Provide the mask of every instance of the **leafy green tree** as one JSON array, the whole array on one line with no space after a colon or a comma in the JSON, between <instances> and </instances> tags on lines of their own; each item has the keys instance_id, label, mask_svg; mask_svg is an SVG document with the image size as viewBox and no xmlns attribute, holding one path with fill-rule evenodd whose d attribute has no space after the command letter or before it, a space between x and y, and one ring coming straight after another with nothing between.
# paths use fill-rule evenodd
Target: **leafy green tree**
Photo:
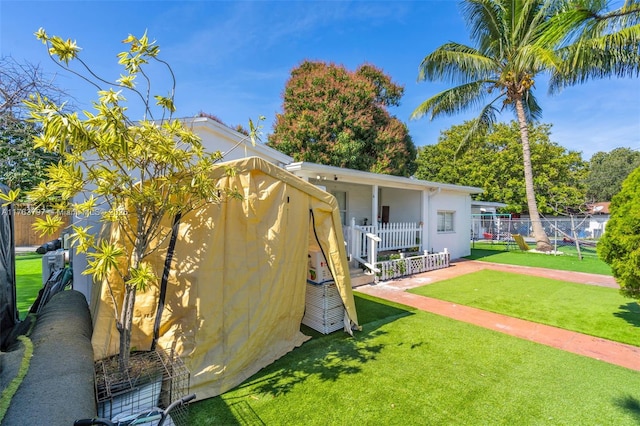
<instances>
[{"instance_id":1,"label":"leafy green tree","mask_svg":"<svg viewBox=\"0 0 640 426\"><path fill-rule=\"evenodd\" d=\"M0 117L0 181L13 189L19 189L24 192L32 189L46 177L46 170L49 165L57 163L60 157L57 153L48 153L41 149L36 149L33 144L33 138L37 133L37 127L32 123L10 117Z\"/></svg>"},{"instance_id":2,"label":"leafy green tree","mask_svg":"<svg viewBox=\"0 0 640 426\"><path fill-rule=\"evenodd\" d=\"M484 193L477 196L478 200L503 202L507 204L506 212L527 213L526 193L523 180L523 168L522 153L519 146L519 128L517 122L513 121L509 124L496 124L481 143L475 142L468 150L457 154L457 150L473 123L467 122L462 125L454 126L443 132L437 144L421 147L418 152L416 178L447 183L480 187L484 189ZM580 208L584 203L584 189L582 184L587 168L585 163L578 152L569 151L550 140L550 125L529 125L532 167L535 176L534 182L539 210L544 214L563 212L568 208Z\"/></svg>"},{"instance_id":3,"label":"leafy green tree","mask_svg":"<svg viewBox=\"0 0 640 426\"><path fill-rule=\"evenodd\" d=\"M589 162L589 172L585 180L585 184L587 188L587 199L592 202L611 201L614 195L620 191L622 183L627 176L636 168L640 165L640 152L627 148L617 148L609 152L598 152L593 155Z\"/></svg>"},{"instance_id":4,"label":"leafy green tree","mask_svg":"<svg viewBox=\"0 0 640 426\"><path fill-rule=\"evenodd\" d=\"M621 287L621 293L628 297L640 299L640 166L628 175L622 184L620 192L613 197L610 207L611 218L607 223L605 232L599 242L597 249L600 258L610 265L614 276Z\"/></svg>"},{"instance_id":5,"label":"leafy green tree","mask_svg":"<svg viewBox=\"0 0 640 426\"><path fill-rule=\"evenodd\" d=\"M399 105L404 89L391 81L390 77L374 66L365 64L352 73L341 66L319 62L306 61L293 70L284 90L283 113L277 115L268 144L298 161L305 161L378 173L409 176L413 173L416 150L405 124L389 114L387 107Z\"/></svg>"},{"instance_id":6,"label":"leafy green tree","mask_svg":"<svg viewBox=\"0 0 640 426\"><path fill-rule=\"evenodd\" d=\"M452 115L482 105L481 111L460 148L465 149L473 138L480 137L495 124L498 113L506 108L515 114L519 125L527 204L538 251L550 251L552 247L540 221L532 167L528 124L540 118L541 109L533 93L536 75L549 72L553 77L551 87L575 84L589 77L601 77L616 74L619 67L637 73L638 65L632 62L638 58L637 29L634 25L634 13L622 13L626 18L616 19L611 15L599 14L609 3L598 0L466 0L461 8L477 47L450 42L441 46L425 57L420 65L419 80L434 81L448 81L457 85L426 100L413 111L412 118L419 118L429 113L431 119L443 115ZM622 29L612 24L616 21L623 25Z\"/></svg>"},{"instance_id":7,"label":"leafy green tree","mask_svg":"<svg viewBox=\"0 0 640 426\"><path fill-rule=\"evenodd\" d=\"M52 81L43 74L39 67L28 63L20 63L9 57L2 57L0 61L0 180L11 188L26 191L31 189L44 178L46 167L50 164L59 162L59 155L34 148L32 138L39 130L34 124L26 121L26 109L23 103L29 96L37 93L52 99L58 99L65 95L63 91L54 85Z\"/></svg>"},{"instance_id":8,"label":"leafy green tree","mask_svg":"<svg viewBox=\"0 0 640 426\"><path fill-rule=\"evenodd\" d=\"M67 70L71 61L79 62L88 72L87 78L97 87L99 97L93 112L83 111L84 119L73 113L65 113L54 102L38 97L28 102L31 118L42 126L42 134L35 138L36 147L63 155L64 161L48 168L48 178L29 194L35 200L48 199L52 194L71 205L76 214L89 217L100 211L99 221L113 230L110 237L98 238L88 223L75 223L72 239L78 252L87 253L88 266L84 273L106 282L111 293L116 326L120 334L119 358L121 369L127 368L131 346L131 333L136 293L157 284L159 274L147 259L171 233L177 218L206 202L215 202L237 193L221 194L209 176L210 169L219 158L220 153L206 154L198 137L180 121L172 118L175 110L172 91L168 96L154 96L157 107L152 106L151 89L146 68L152 65L165 66L173 79L170 66L158 57L159 47L145 35L139 38L130 35L124 41L130 49L118 55L124 71L120 79L112 83L100 78L90 79L96 75L79 57L79 49L74 41L48 35L42 28L35 34L46 46L53 60ZM142 120L134 122L126 116L126 101L121 91L127 91L142 101L146 112ZM62 220L54 215L38 223L38 230L51 233L58 229ZM136 85L137 76L145 82L140 89ZM159 110L160 118L154 121L154 110Z\"/></svg>"}]
</instances>

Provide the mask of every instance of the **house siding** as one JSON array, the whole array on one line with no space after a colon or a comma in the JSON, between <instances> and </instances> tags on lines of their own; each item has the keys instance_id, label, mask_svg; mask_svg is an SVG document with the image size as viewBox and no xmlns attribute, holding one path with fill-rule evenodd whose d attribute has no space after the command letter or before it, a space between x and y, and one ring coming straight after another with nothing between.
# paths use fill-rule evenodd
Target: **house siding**
<instances>
[{"instance_id":1,"label":"house siding","mask_svg":"<svg viewBox=\"0 0 640 426\"><path fill-rule=\"evenodd\" d=\"M417 223L422 221L421 214L421 191L383 188L381 191L380 206L390 206L389 222L408 222Z\"/></svg>"},{"instance_id":2,"label":"house siding","mask_svg":"<svg viewBox=\"0 0 640 426\"><path fill-rule=\"evenodd\" d=\"M442 192L436 195L432 195L429 204L429 223L427 224L431 238L428 242L429 246L424 248L430 251L441 252L446 248L450 253L453 259L470 255L470 229L469 225L471 216L470 197L466 197L459 194ZM454 232L437 232L437 221L438 211L445 211L454 212Z\"/></svg>"}]
</instances>

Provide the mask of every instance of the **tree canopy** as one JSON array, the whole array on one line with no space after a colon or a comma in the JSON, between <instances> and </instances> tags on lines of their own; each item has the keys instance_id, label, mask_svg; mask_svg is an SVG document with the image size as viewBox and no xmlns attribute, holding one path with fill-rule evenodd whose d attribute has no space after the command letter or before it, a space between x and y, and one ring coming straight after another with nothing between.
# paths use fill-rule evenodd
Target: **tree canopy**
<instances>
[{"instance_id":1,"label":"tree canopy","mask_svg":"<svg viewBox=\"0 0 640 426\"><path fill-rule=\"evenodd\" d=\"M306 61L292 71L283 93L283 112L276 115L273 132L269 137L268 145L292 157L296 160L393 175L410 176L414 169L416 150L405 124L389 114L387 107L399 104L405 88L392 82L391 78L373 65L363 64L353 73L342 66L311 61Z\"/></svg>"},{"instance_id":2,"label":"tree canopy","mask_svg":"<svg viewBox=\"0 0 640 426\"><path fill-rule=\"evenodd\" d=\"M589 172L586 177L585 182L587 190L587 197L589 202L598 202L611 201L614 195L620 191L624 179L636 168L640 165L640 152L629 148L617 148L609 152L598 152L593 155L589 162Z\"/></svg>"},{"instance_id":3,"label":"tree canopy","mask_svg":"<svg viewBox=\"0 0 640 426\"><path fill-rule=\"evenodd\" d=\"M437 144L420 147L418 152L416 178L447 183L482 187L485 193L477 195L476 200L502 202L508 204L504 211L516 213L528 213L525 187L523 177L524 173L522 155L519 145L520 130L516 121L507 124L501 123L495 125L482 142L478 141L473 142L469 150L456 154L459 145L466 135L473 123L469 122L452 127L442 133ZM567 208L578 208L585 203L584 188L582 184L588 167L578 152L568 151L550 139L551 126L546 124L529 125L532 168L535 176L534 181L538 206L541 213L548 214L566 211Z\"/></svg>"},{"instance_id":4,"label":"tree canopy","mask_svg":"<svg viewBox=\"0 0 640 426\"><path fill-rule=\"evenodd\" d=\"M57 163L60 158L59 154L47 152L40 148L35 148L32 138L38 134L38 127L32 123L12 117L0 117L0 181L12 189L19 189L23 193L32 189L46 178L46 168Z\"/></svg>"},{"instance_id":5,"label":"tree canopy","mask_svg":"<svg viewBox=\"0 0 640 426\"><path fill-rule=\"evenodd\" d=\"M33 138L40 130L37 125L26 120L27 116L26 107L23 102L35 94L52 99L59 99L65 95L64 91L54 85L52 81L46 77L39 67L28 63L20 63L10 57L2 57L0 61L0 181L15 190L28 191L44 179L46 167L59 161L60 157L57 153L48 153L41 149L36 149L33 144Z\"/></svg>"},{"instance_id":6,"label":"tree canopy","mask_svg":"<svg viewBox=\"0 0 640 426\"><path fill-rule=\"evenodd\" d=\"M600 258L610 265L614 276L621 287L621 293L629 297L640 299L640 166L629 174L622 184L621 190L612 199L610 207L610 219L607 223L606 230L598 244L597 249Z\"/></svg>"}]
</instances>

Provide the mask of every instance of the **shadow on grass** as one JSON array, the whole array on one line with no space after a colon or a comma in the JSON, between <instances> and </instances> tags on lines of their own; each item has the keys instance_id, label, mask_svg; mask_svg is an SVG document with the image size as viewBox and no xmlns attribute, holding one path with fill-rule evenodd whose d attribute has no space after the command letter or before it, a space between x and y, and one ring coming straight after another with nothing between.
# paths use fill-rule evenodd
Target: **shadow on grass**
<instances>
[{"instance_id":1,"label":"shadow on grass","mask_svg":"<svg viewBox=\"0 0 640 426\"><path fill-rule=\"evenodd\" d=\"M500 249L496 248L495 250L487 249L471 249L471 255L463 257L466 259L473 260L477 260L500 254L505 253L504 247Z\"/></svg>"},{"instance_id":2,"label":"shadow on grass","mask_svg":"<svg viewBox=\"0 0 640 426\"><path fill-rule=\"evenodd\" d=\"M310 375L323 382L334 381L339 377L346 374L357 374L361 372L363 363L374 361L385 345L369 343L375 338L386 333L380 327L399 318L411 315L411 311L401 305L394 305L366 295L355 295L356 309L363 329L359 332L355 332L353 337L340 331L325 335L319 333L301 347L282 358L256 375L250 384L251 390L256 393L264 395L277 396L288 392L297 384L305 381Z\"/></svg>"},{"instance_id":3,"label":"shadow on grass","mask_svg":"<svg viewBox=\"0 0 640 426\"><path fill-rule=\"evenodd\" d=\"M16 261L25 260L36 259L40 259L44 256L43 255L35 253L16 253L15 258Z\"/></svg>"},{"instance_id":4,"label":"shadow on grass","mask_svg":"<svg viewBox=\"0 0 640 426\"><path fill-rule=\"evenodd\" d=\"M636 327L640 327L640 305L636 302L631 302L624 305L619 306L620 311L614 313L613 315L626 321L630 324Z\"/></svg>"},{"instance_id":5,"label":"shadow on grass","mask_svg":"<svg viewBox=\"0 0 640 426\"><path fill-rule=\"evenodd\" d=\"M640 423L640 401L635 397L630 395L626 395L628 396L621 397L614 401L616 405L628 411L635 417L637 422Z\"/></svg>"},{"instance_id":6,"label":"shadow on grass","mask_svg":"<svg viewBox=\"0 0 640 426\"><path fill-rule=\"evenodd\" d=\"M274 398L288 393L297 385L304 382L312 377L321 382L334 382L341 376L361 373L363 364L375 360L380 352L385 348L384 344L373 344L372 340L387 333L380 329L384 325L412 314L413 309L369 296L358 294L354 295L359 322L362 326L362 331L355 331L353 337L341 331L325 335L302 326L301 330L307 335L311 335L312 339L260 371L236 388L220 396L195 403L191 410L190 420L197 421L204 417L213 422L205 424L246 425L265 425L246 398L258 400Z\"/></svg>"}]
</instances>

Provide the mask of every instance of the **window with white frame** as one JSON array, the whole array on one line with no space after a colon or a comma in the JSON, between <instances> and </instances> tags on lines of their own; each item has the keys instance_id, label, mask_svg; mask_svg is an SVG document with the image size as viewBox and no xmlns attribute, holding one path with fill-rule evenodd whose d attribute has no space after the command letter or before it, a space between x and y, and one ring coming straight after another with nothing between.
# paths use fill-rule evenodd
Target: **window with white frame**
<instances>
[{"instance_id":1,"label":"window with white frame","mask_svg":"<svg viewBox=\"0 0 640 426\"><path fill-rule=\"evenodd\" d=\"M451 211L437 211L437 232L445 233L446 232L455 232L454 225L454 218L455 212Z\"/></svg>"}]
</instances>

